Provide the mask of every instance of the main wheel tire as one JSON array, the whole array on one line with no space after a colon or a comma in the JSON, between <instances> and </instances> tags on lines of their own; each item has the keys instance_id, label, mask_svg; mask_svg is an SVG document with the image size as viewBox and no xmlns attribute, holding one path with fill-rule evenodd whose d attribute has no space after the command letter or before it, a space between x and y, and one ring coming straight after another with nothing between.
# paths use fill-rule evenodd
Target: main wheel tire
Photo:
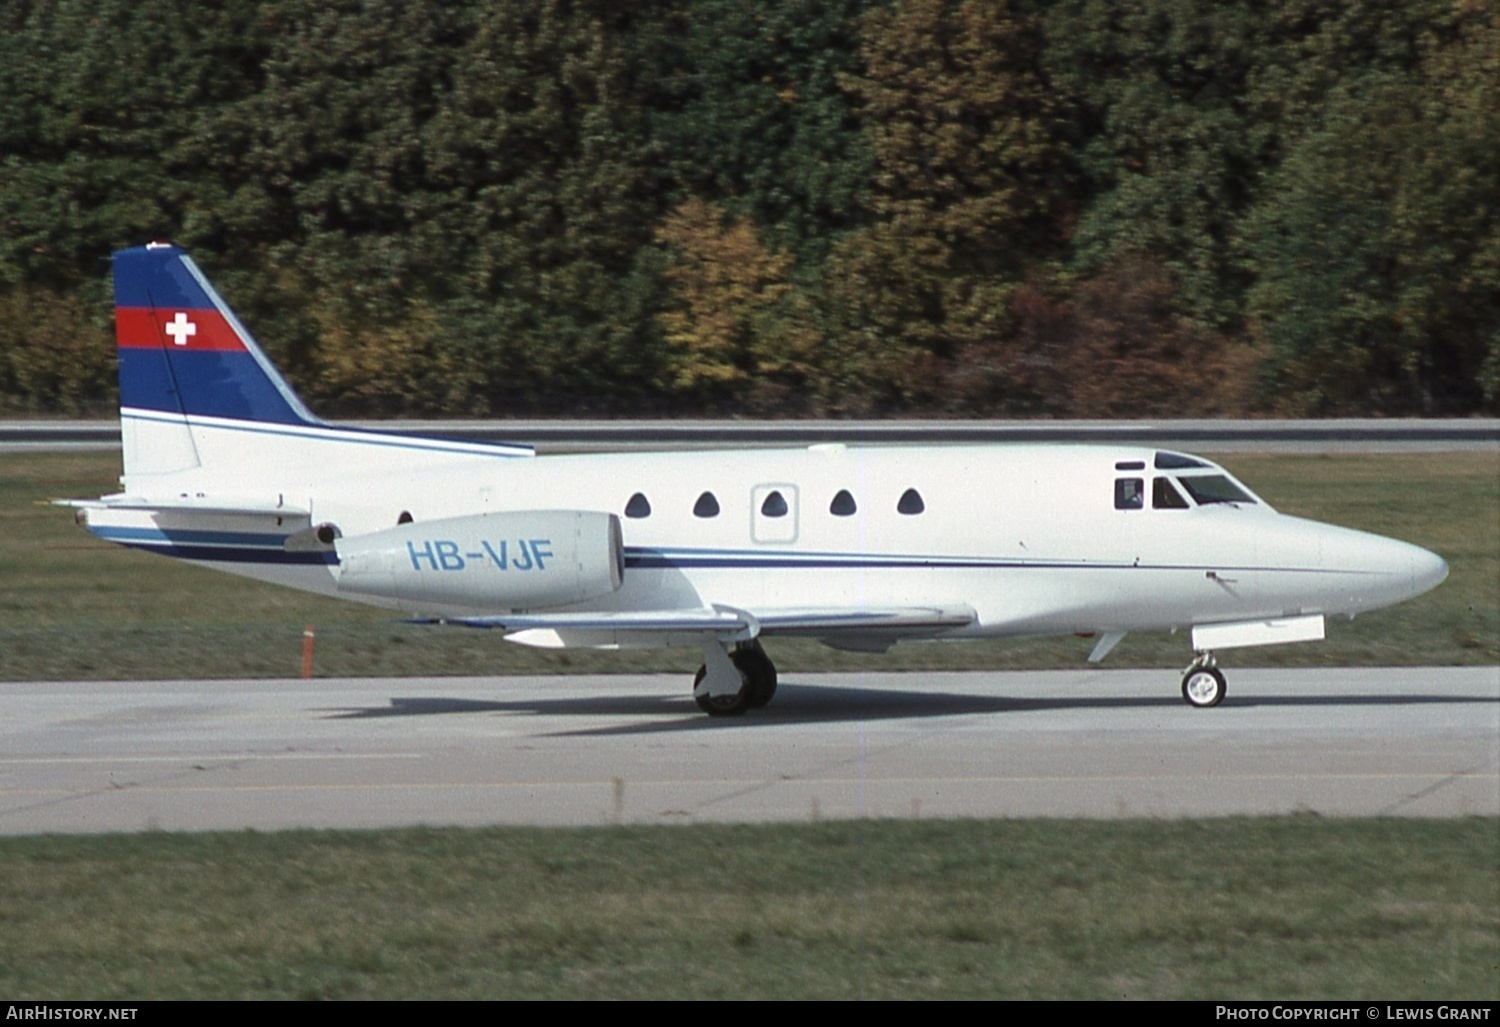
<instances>
[{"instance_id":1,"label":"main wheel tire","mask_svg":"<svg viewBox=\"0 0 1500 1027\"><path fill-rule=\"evenodd\" d=\"M746 679L747 702L748 708L755 709L762 708L769 704L776 694L778 679L774 664L762 649L757 646L738 649L730 654L732 661Z\"/></svg>"},{"instance_id":2,"label":"main wheel tire","mask_svg":"<svg viewBox=\"0 0 1500 1027\"><path fill-rule=\"evenodd\" d=\"M1189 705L1199 708L1208 708L1218 705L1222 700L1226 691L1226 684L1224 676L1217 668L1207 667L1191 670L1184 676L1182 684L1182 693L1185 700Z\"/></svg>"},{"instance_id":3,"label":"main wheel tire","mask_svg":"<svg viewBox=\"0 0 1500 1027\"><path fill-rule=\"evenodd\" d=\"M697 689L707 672L706 666L700 666L694 678L694 698L700 709L711 716L735 716L743 714L750 706L749 700L751 689L743 669L741 673L742 685L738 692L731 695L697 695Z\"/></svg>"}]
</instances>

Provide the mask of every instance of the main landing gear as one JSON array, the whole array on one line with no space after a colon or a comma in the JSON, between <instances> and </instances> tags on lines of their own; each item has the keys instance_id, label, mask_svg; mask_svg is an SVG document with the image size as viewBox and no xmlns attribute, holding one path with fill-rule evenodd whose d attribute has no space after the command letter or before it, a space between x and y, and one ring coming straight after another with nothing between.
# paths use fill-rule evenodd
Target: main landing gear
<instances>
[{"instance_id":1,"label":"main landing gear","mask_svg":"<svg viewBox=\"0 0 1500 1027\"><path fill-rule=\"evenodd\" d=\"M1187 703L1198 708L1206 708L1218 705L1224 697L1226 690L1225 676L1217 668L1215 655L1208 650L1199 653L1186 670L1182 682L1182 694Z\"/></svg>"},{"instance_id":2,"label":"main landing gear","mask_svg":"<svg viewBox=\"0 0 1500 1027\"><path fill-rule=\"evenodd\" d=\"M700 709L712 716L733 716L743 714L746 710L767 706L774 696L777 688L777 671L757 639L736 645L732 652L727 652L721 644L713 643L705 647L705 664L699 668L694 680L693 694ZM737 690L711 694L706 680L711 673L732 674L734 678L725 678L721 684L732 688L737 677ZM720 663L720 659L729 664L727 669Z\"/></svg>"}]
</instances>

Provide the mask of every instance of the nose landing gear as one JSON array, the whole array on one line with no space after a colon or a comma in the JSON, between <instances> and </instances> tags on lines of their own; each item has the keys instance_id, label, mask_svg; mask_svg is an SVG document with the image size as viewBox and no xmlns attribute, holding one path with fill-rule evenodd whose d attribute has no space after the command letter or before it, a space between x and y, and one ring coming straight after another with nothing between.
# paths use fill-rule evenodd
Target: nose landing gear
<instances>
[{"instance_id":1,"label":"nose landing gear","mask_svg":"<svg viewBox=\"0 0 1500 1027\"><path fill-rule=\"evenodd\" d=\"M1215 656L1210 650L1199 653L1186 670L1182 680L1182 694L1187 704L1199 708L1208 708L1218 705L1224 697L1226 690L1225 676L1217 669Z\"/></svg>"}]
</instances>

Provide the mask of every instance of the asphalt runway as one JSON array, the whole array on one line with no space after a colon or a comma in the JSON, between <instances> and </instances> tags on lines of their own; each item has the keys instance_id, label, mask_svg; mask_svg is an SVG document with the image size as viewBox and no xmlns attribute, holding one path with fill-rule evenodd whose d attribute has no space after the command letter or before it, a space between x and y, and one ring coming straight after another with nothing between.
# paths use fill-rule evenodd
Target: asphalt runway
<instances>
[{"instance_id":1,"label":"asphalt runway","mask_svg":"<svg viewBox=\"0 0 1500 1027\"><path fill-rule=\"evenodd\" d=\"M773 706L739 719L710 719L697 711L681 676L365 679L0 684L0 833L379 827L413 825L573 825L790 821L866 817L1198 817L1227 815L1432 816L1500 815L1500 668L1231 669L1228 699L1215 710L1195 710L1181 702L1174 672L1086 670L1019 673L786 674Z\"/></svg>"}]
</instances>

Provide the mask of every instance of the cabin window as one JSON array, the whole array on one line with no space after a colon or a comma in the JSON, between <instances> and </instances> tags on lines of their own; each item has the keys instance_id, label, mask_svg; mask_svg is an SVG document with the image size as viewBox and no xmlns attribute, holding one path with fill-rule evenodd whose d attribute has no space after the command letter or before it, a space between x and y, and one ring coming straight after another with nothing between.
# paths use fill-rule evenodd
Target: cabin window
<instances>
[{"instance_id":1,"label":"cabin window","mask_svg":"<svg viewBox=\"0 0 1500 1027\"><path fill-rule=\"evenodd\" d=\"M903 493L898 502L897 507L898 512L904 515L914 515L922 513L925 509L925 504L919 493L913 488L909 488Z\"/></svg>"},{"instance_id":2,"label":"cabin window","mask_svg":"<svg viewBox=\"0 0 1500 1027\"><path fill-rule=\"evenodd\" d=\"M1165 477L1156 477L1153 482L1153 488L1152 505L1154 509L1188 509L1189 505L1172 483L1170 479Z\"/></svg>"},{"instance_id":3,"label":"cabin window","mask_svg":"<svg viewBox=\"0 0 1500 1027\"><path fill-rule=\"evenodd\" d=\"M1164 470L1170 469L1207 468L1208 464L1194 458L1180 454L1164 451L1160 451L1155 454L1154 464L1155 468Z\"/></svg>"},{"instance_id":4,"label":"cabin window","mask_svg":"<svg viewBox=\"0 0 1500 1027\"><path fill-rule=\"evenodd\" d=\"M840 490L833 498L830 505L830 513L836 516L845 517L853 515L857 510L857 504L851 493L847 490Z\"/></svg>"},{"instance_id":5,"label":"cabin window","mask_svg":"<svg viewBox=\"0 0 1500 1027\"><path fill-rule=\"evenodd\" d=\"M1238 486L1223 475L1193 475L1178 479L1200 506L1215 503L1255 503L1253 499Z\"/></svg>"},{"instance_id":6,"label":"cabin window","mask_svg":"<svg viewBox=\"0 0 1500 1027\"><path fill-rule=\"evenodd\" d=\"M1114 508L1123 510L1142 509L1144 504L1144 481L1140 478L1119 478L1115 480Z\"/></svg>"},{"instance_id":7,"label":"cabin window","mask_svg":"<svg viewBox=\"0 0 1500 1027\"><path fill-rule=\"evenodd\" d=\"M693 509L694 515L700 518L711 518L717 516L720 512L720 506L715 496L710 492L704 492L698 498Z\"/></svg>"},{"instance_id":8,"label":"cabin window","mask_svg":"<svg viewBox=\"0 0 1500 1027\"><path fill-rule=\"evenodd\" d=\"M751 537L756 544L787 544L795 542L799 533L798 510L798 486L788 483L764 483L755 485L750 491Z\"/></svg>"},{"instance_id":9,"label":"cabin window","mask_svg":"<svg viewBox=\"0 0 1500 1027\"><path fill-rule=\"evenodd\" d=\"M624 509L625 517L636 519L649 517L651 513L650 503L642 493L638 492L631 496Z\"/></svg>"},{"instance_id":10,"label":"cabin window","mask_svg":"<svg viewBox=\"0 0 1500 1027\"><path fill-rule=\"evenodd\" d=\"M397 521L398 526L414 522L412 514L408 511L403 510L398 516Z\"/></svg>"}]
</instances>

